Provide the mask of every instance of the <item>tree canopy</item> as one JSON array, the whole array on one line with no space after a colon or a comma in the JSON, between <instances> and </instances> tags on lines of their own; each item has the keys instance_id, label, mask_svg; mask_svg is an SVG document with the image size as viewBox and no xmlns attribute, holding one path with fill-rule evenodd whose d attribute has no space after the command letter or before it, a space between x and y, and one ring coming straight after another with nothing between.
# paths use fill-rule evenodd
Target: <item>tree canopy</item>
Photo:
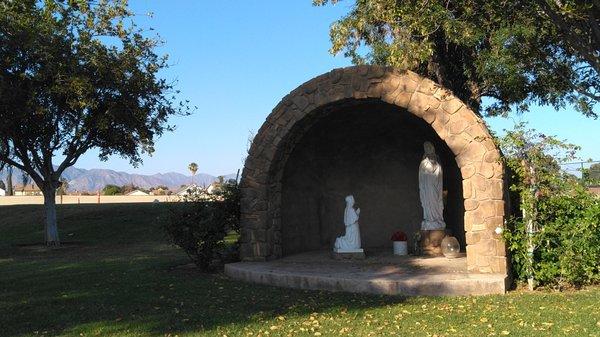
<instances>
[{"instance_id":1,"label":"tree canopy","mask_svg":"<svg viewBox=\"0 0 600 337\"><path fill-rule=\"evenodd\" d=\"M85 0L5 0L0 3L0 121L0 164L9 164L27 173L44 192L47 209L54 208L53 196L60 185L60 176L66 168L73 165L83 153L93 148L99 149L101 159L106 159L111 155L119 155L130 160L133 165L140 163L142 153L153 153L155 138L173 128L166 122L171 115L189 113L186 102L176 103L174 85L159 76L159 72L168 66L167 57L156 54L155 49L161 42L157 37L148 37L146 32L136 26L132 19L134 15L128 8L126 1L116 0L89 1ZM57 157L62 161L54 163ZM48 217L54 216L49 210Z\"/></svg>"},{"instance_id":2,"label":"tree canopy","mask_svg":"<svg viewBox=\"0 0 600 337\"><path fill-rule=\"evenodd\" d=\"M590 166L589 171L590 178L596 181L600 182L600 163L595 163Z\"/></svg>"},{"instance_id":3,"label":"tree canopy","mask_svg":"<svg viewBox=\"0 0 600 337\"><path fill-rule=\"evenodd\" d=\"M558 109L570 104L586 116L598 117L593 107L600 99L600 3L596 1L574 0L527 0L523 1L479 0L355 0L348 14L332 24L330 32L333 54L343 53L358 64L369 63L388 65L415 71L447 87L480 114L504 115L513 110L520 112L527 111L531 104L550 105ZM342 0L312 0L315 5L334 4ZM491 99L482 103L484 97Z\"/></svg>"},{"instance_id":4,"label":"tree canopy","mask_svg":"<svg viewBox=\"0 0 600 337\"><path fill-rule=\"evenodd\" d=\"M599 185L600 183L600 163L595 163L590 166L590 167L586 169L582 169L582 179L585 184L590 185Z\"/></svg>"}]
</instances>

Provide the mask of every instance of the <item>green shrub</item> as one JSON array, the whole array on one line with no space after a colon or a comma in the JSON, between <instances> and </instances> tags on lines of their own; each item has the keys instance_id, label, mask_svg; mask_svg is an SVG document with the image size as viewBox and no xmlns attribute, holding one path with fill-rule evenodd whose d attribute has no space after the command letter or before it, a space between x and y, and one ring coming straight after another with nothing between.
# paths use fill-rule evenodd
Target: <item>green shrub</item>
<instances>
[{"instance_id":1,"label":"green shrub","mask_svg":"<svg viewBox=\"0 0 600 337\"><path fill-rule=\"evenodd\" d=\"M554 194L540 199L538 209L538 220L541 225L540 230L532 236L533 244L536 248L533 254L533 273L538 285L553 286L561 288L565 286L578 286L600 282L600 199L585 190L580 186L576 186L570 193ZM527 276L527 235L523 221L519 218L513 218L508 229L505 233L508 248L512 255L513 269L517 278L525 280Z\"/></svg>"},{"instance_id":2,"label":"green shrub","mask_svg":"<svg viewBox=\"0 0 600 337\"><path fill-rule=\"evenodd\" d=\"M203 190L198 189L190 191L189 195L180 203L171 208L169 216L162 221L162 227L170 240L176 245L182 248L193 262L202 270L206 271L210 270L216 265L223 262L229 262L234 259L237 254L235 247L226 247L224 239L229 231L239 231L239 190L236 183L223 183L213 194L209 194Z\"/></svg>"},{"instance_id":3,"label":"green shrub","mask_svg":"<svg viewBox=\"0 0 600 337\"><path fill-rule=\"evenodd\" d=\"M511 256L513 271L517 279L526 280L532 290L536 285L561 287L576 286L600 282L600 199L585 189L581 179L562 171L560 164L575 159L578 147L532 130L525 129L525 124L521 123L511 130L500 140L504 154L504 160L509 170L511 181L510 189L514 200L518 200L519 210L508 222L504 235Z\"/></svg>"}]
</instances>

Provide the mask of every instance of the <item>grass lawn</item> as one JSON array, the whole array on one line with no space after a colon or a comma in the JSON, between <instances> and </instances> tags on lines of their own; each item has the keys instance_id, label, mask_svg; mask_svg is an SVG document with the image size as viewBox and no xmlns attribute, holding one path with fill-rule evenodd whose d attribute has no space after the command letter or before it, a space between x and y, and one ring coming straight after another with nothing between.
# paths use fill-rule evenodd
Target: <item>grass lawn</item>
<instances>
[{"instance_id":1,"label":"grass lawn","mask_svg":"<svg viewBox=\"0 0 600 337\"><path fill-rule=\"evenodd\" d=\"M57 249L47 249L35 244L42 240L43 206L0 206L0 336L311 336L600 336L600 288L596 287L574 292L555 293L515 291L503 296L438 298L432 297L409 298L293 290L247 284L230 280L221 274L203 274L188 266L185 255L165 242L155 220L170 207L165 204L127 204L123 205L72 205L58 206L59 228L62 239L71 243Z\"/></svg>"}]
</instances>

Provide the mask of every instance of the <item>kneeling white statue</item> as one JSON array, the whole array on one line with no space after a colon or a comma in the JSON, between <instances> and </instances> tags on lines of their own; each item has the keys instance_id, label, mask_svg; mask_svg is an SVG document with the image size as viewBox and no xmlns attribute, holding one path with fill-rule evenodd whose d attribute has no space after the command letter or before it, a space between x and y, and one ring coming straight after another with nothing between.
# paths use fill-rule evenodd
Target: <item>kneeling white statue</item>
<instances>
[{"instance_id":1,"label":"kneeling white statue","mask_svg":"<svg viewBox=\"0 0 600 337\"><path fill-rule=\"evenodd\" d=\"M360 212L360 208L354 210L354 205L355 201L353 196L351 195L345 197L346 205L344 215L345 235L336 238L334 249L335 252L364 252L361 248L361 244L360 231L358 221Z\"/></svg>"}]
</instances>

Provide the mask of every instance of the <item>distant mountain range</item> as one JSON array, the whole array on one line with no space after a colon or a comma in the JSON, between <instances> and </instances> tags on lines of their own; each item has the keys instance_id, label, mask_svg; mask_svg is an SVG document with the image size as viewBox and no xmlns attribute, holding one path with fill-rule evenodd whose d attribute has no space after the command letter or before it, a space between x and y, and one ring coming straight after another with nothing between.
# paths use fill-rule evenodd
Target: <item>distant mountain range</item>
<instances>
[{"instance_id":1,"label":"distant mountain range","mask_svg":"<svg viewBox=\"0 0 600 337\"><path fill-rule=\"evenodd\" d=\"M193 181L191 176L173 172L162 174L146 175L123 172L119 172L107 169L82 169L71 167L65 170L62 177L68 181L68 191L81 191L94 192L100 190L109 184L120 186L130 184L143 188L155 187L160 185L169 187L170 189L177 190L183 185L189 185ZM194 183L203 186L208 186L219 178L208 174L198 173L193 179ZM13 185L22 185L22 174L18 169L14 169L13 174ZM6 183L6 171L0 172L0 179ZM225 179L236 179L236 174L223 175Z\"/></svg>"}]
</instances>

